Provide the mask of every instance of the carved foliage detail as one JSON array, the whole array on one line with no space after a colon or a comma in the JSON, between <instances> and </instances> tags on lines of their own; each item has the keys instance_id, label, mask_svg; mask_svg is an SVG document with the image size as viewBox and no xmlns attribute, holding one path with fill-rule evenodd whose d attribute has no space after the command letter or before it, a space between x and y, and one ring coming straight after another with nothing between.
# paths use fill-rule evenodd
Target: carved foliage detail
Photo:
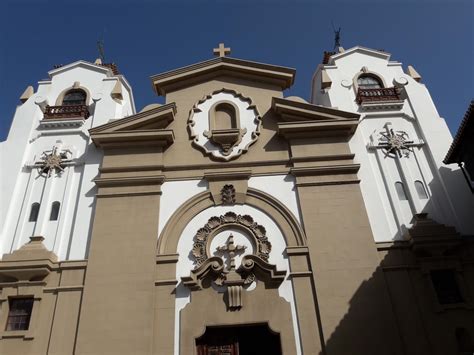
<instances>
[{"instance_id":1,"label":"carved foliage detail","mask_svg":"<svg viewBox=\"0 0 474 355\"><path fill-rule=\"evenodd\" d=\"M229 184L226 185L225 184L221 190L221 198L222 204L226 205L230 205L235 204L236 200L235 197L236 191L233 185Z\"/></svg>"}]
</instances>

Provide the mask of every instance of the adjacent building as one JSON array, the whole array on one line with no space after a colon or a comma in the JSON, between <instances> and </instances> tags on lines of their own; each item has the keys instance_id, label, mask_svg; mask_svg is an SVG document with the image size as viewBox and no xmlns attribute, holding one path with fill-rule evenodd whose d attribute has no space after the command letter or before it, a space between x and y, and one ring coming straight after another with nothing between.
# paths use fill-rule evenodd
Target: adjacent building
<instances>
[{"instance_id":1,"label":"adjacent building","mask_svg":"<svg viewBox=\"0 0 474 355\"><path fill-rule=\"evenodd\" d=\"M472 192L474 192L474 146L473 142L474 132L474 99L470 104L468 109L461 123L457 133L449 150L443 162L446 164L450 164L457 163L466 180L467 185L469 186Z\"/></svg>"}]
</instances>

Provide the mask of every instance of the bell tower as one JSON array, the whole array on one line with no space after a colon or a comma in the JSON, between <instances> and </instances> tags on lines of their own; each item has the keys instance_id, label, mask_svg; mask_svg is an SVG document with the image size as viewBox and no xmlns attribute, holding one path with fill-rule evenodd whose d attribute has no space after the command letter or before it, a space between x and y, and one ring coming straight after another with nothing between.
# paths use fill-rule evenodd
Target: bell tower
<instances>
[{"instance_id":1,"label":"bell tower","mask_svg":"<svg viewBox=\"0 0 474 355\"><path fill-rule=\"evenodd\" d=\"M36 92L30 85L20 99L21 103L17 108L7 140L1 143L1 159L10 169L2 169L1 184L2 191L0 225L1 254L13 252L29 241L30 236L38 235L44 237L43 244L58 256L59 260L83 259L87 257L87 247L93 211L95 186L93 180L97 173L102 153L90 142L89 129L115 119L135 113L132 91L124 76L119 73L116 64L103 64L99 59L93 63L80 61L65 65L57 65L49 73L49 79L38 82Z\"/></svg>"},{"instance_id":2,"label":"bell tower","mask_svg":"<svg viewBox=\"0 0 474 355\"><path fill-rule=\"evenodd\" d=\"M358 46L345 50L340 46L337 52L326 52L313 77L312 86L312 103L361 114L356 132L349 143L357 161L361 164L359 175L361 187L375 240L379 242L402 239L408 228L412 227L413 215L425 213L438 222L454 226L463 233L474 233L474 223L468 215L469 207L473 203L471 195L459 179L459 174L447 174L454 168L445 166L442 162L452 140L451 135L445 121L439 115L429 93L418 72L411 65L404 71L401 63L391 60L391 55L383 50L375 50Z\"/></svg>"}]
</instances>

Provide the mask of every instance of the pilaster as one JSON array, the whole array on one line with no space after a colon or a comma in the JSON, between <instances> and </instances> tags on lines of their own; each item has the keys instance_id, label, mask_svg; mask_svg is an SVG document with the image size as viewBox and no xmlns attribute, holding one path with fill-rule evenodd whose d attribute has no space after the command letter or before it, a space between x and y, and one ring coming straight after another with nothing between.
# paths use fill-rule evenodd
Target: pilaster
<instances>
[{"instance_id":1,"label":"pilaster","mask_svg":"<svg viewBox=\"0 0 474 355\"><path fill-rule=\"evenodd\" d=\"M174 105L169 106L123 119L91 130L91 137L96 144L104 149L104 157L101 168L101 174L95 181L98 188L95 217L90 244L88 270L86 276L81 318L75 354L107 353L120 354L151 354L155 337L154 324L156 250L161 190L161 185L164 181L160 165L163 150L173 142L173 130L162 129L174 118Z\"/></svg>"}]
</instances>

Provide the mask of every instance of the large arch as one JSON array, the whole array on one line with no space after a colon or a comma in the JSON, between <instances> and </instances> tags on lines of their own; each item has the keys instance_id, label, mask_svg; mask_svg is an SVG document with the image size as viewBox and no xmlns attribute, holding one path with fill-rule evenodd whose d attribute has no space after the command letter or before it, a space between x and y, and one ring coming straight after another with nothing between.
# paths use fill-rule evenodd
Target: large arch
<instances>
[{"instance_id":1,"label":"large arch","mask_svg":"<svg viewBox=\"0 0 474 355\"><path fill-rule=\"evenodd\" d=\"M268 194L255 188L248 188L245 204L258 208L268 214L282 230L286 243L289 247L306 245L306 237L302 228L296 218L292 213L282 202ZM190 198L177 209L170 218L159 236L157 246L157 255L167 255L176 253L179 239L184 229L191 219L200 212L210 207L215 205L210 192L206 191L198 194Z\"/></svg>"},{"instance_id":2,"label":"large arch","mask_svg":"<svg viewBox=\"0 0 474 355\"><path fill-rule=\"evenodd\" d=\"M309 252L306 242L306 237L302 227L291 211L279 200L260 190L248 187L244 205L257 209L268 216L280 230L285 246L285 254L288 259L288 278L291 282L293 303L288 302L279 295L279 288L268 287L262 283L257 283L257 287L251 291L250 297L244 301L246 306L237 313L225 311L223 296L210 287L194 291L189 303L183 309L176 303L177 299L184 300L184 295L180 290L180 281L177 275L177 268L180 257L178 245L185 229L197 215L216 205L209 191L204 191L195 195L182 204L169 219L159 236L157 243L155 285L155 332L160 335L154 339L154 350L158 355L173 354L186 354L193 353L194 342L201 334L205 325L218 326L229 324L240 324L267 323L275 331L279 332L282 337L282 347L285 354L319 353L321 349L319 338L314 336L320 332L317 317L317 302ZM273 312L275 304L282 312ZM179 326L186 323L185 327Z\"/></svg>"}]
</instances>

